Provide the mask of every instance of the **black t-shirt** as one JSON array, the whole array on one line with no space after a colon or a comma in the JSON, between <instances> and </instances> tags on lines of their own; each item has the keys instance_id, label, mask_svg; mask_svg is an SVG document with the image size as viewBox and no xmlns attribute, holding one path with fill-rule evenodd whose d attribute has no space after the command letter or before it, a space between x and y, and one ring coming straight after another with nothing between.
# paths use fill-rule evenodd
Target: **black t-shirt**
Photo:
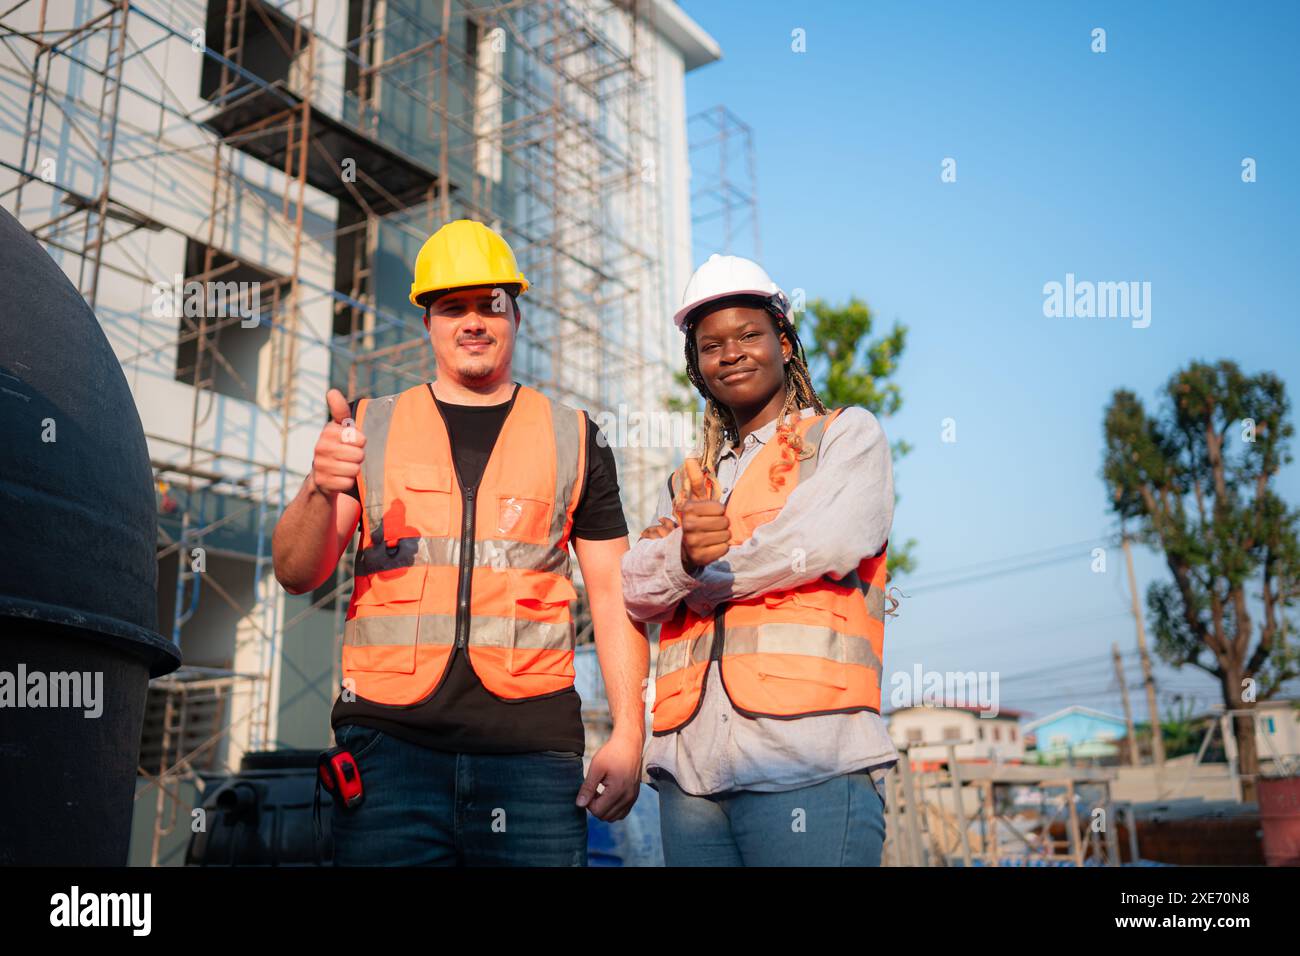
<instances>
[{"instance_id":1,"label":"black t-shirt","mask_svg":"<svg viewBox=\"0 0 1300 956\"><path fill-rule=\"evenodd\" d=\"M442 751L486 753L534 752L543 750L584 752L584 739L579 696L573 688L535 700L506 701L488 692L473 670L463 648L454 647L448 672L432 697L411 707L393 707L358 699L350 703L337 698L331 717L333 727L353 723L378 729L405 740ZM599 440L599 429L588 415L588 442L584 485L574 515L571 537L592 540L605 540L628 535L619 495L615 459L607 443ZM491 406L454 405L434 399L445 416L457 475L463 484L477 485L513 401ZM360 500L356 485L348 494ZM355 419L357 402L350 406Z\"/></svg>"}]
</instances>

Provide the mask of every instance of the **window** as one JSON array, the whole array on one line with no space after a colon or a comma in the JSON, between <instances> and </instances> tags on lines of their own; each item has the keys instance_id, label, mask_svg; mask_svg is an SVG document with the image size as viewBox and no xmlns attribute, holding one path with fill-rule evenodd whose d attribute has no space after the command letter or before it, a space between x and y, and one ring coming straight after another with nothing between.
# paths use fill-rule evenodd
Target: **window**
<instances>
[{"instance_id":1,"label":"window","mask_svg":"<svg viewBox=\"0 0 1300 956\"><path fill-rule=\"evenodd\" d=\"M214 249L209 261L207 245L187 238L184 283L160 283L160 309L174 318L178 333L174 379L250 402L266 401L270 384L267 358L271 318L279 304L279 294L286 284L284 279ZM200 328L203 332L202 363L198 363Z\"/></svg>"},{"instance_id":2,"label":"window","mask_svg":"<svg viewBox=\"0 0 1300 956\"><path fill-rule=\"evenodd\" d=\"M955 740L960 739L961 735L959 726L951 725L943 727L943 740Z\"/></svg>"},{"instance_id":3,"label":"window","mask_svg":"<svg viewBox=\"0 0 1300 956\"><path fill-rule=\"evenodd\" d=\"M1008 728L1009 740L1015 742L1017 738L1016 735L1016 729L1013 725L1013 727Z\"/></svg>"},{"instance_id":4,"label":"window","mask_svg":"<svg viewBox=\"0 0 1300 956\"><path fill-rule=\"evenodd\" d=\"M1000 728L995 725L992 729L992 737L995 742L999 742L1001 739L1001 735Z\"/></svg>"},{"instance_id":5,"label":"window","mask_svg":"<svg viewBox=\"0 0 1300 956\"><path fill-rule=\"evenodd\" d=\"M294 90L301 89L306 63L306 28L269 4L256 0L209 0L206 18L206 41L208 46L239 63L243 69L270 83L281 82ZM213 57L204 57L200 80L200 95L209 101L228 97L237 90L247 95L249 80L237 71L227 68L225 75L227 87L221 90L222 64ZM226 46L226 19L233 16L233 49Z\"/></svg>"},{"instance_id":6,"label":"window","mask_svg":"<svg viewBox=\"0 0 1300 956\"><path fill-rule=\"evenodd\" d=\"M908 743L913 744L917 744L921 743L923 738L921 729L917 728L909 728L906 732L906 738Z\"/></svg>"},{"instance_id":7,"label":"window","mask_svg":"<svg viewBox=\"0 0 1300 956\"><path fill-rule=\"evenodd\" d=\"M984 729L983 724L977 723L977 736L980 741L985 739Z\"/></svg>"},{"instance_id":8,"label":"window","mask_svg":"<svg viewBox=\"0 0 1300 956\"><path fill-rule=\"evenodd\" d=\"M1275 734L1275 729L1274 718L1270 716L1267 719L1267 732L1270 734Z\"/></svg>"}]
</instances>

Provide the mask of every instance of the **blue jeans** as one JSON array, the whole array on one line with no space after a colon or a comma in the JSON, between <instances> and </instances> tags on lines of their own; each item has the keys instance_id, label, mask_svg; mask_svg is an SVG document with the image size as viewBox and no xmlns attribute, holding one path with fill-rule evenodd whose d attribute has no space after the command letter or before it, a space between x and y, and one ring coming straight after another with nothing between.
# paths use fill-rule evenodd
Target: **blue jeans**
<instances>
[{"instance_id":1,"label":"blue jeans","mask_svg":"<svg viewBox=\"0 0 1300 956\"><path fill-rule=\"evenodd\" d=\"M360 773L364 795L363 804L348 812L335 800L330 811L335 866L386 865L587 866L587 811L574 803L583 780L582 756L549 751L518 754L479 754L439 752L360 725L344 724L336 729L336 741L352 753Z\"/></svg>"},{"instance_id":2,"label":"blue jeans","mask_svg":"<svg viewBox=\"0 0 1300 956\"><path fill-rule=\"evenodd\" d=\"M836 776L822 783L783 792L734 791L706 796L689 795L666 775L656 781L659 785L661 828L666 866L879 866L885 837L884 799L866 770Z\"/></svg>"}]
</instances>

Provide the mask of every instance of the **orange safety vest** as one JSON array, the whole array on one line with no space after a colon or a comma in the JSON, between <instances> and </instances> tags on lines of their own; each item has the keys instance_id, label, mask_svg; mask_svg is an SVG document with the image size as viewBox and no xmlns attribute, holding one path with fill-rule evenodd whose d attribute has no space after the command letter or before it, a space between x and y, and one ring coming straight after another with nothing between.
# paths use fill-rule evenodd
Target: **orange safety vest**
<instances>
[{"instance_id":1,"label":"orange safety vest","mask_svg":"<svg viewBox=\"0 0 1300 956\"><path fill-rule=\"evenodd\" d=\"M367 437L366 456L358 481L363 539L355 561L355 583L346 621L342 658L344 685L369 702L397 706L415 705L437 692L456 646L465 648L469 662L488 691L510 701L561 693L574 685L574 635L569 603L577 597L571 579L568 541L585 471L587 428L585 413L560 404L529 387L519 386L478 486L463 488L454 466L447 425L427 383L400 393L359 402L356 421Z\"/></svg>"},{"instance_id":2,"label":"orange safety vest","mask_svg":"<svg viewBox=\"0 0 1300 956\"><path fill-rule=\"evenodd\" d=\"M744 716L788 719L819 714L880 710L887 550L887 540L877 554L865 558L842 580L826 574L798 586L719 604L712 615L699 615L682 602L672 620L661 625L652 731L657 737L678 730L693 718L700 705L709 662L719 659L722 684L735 709ZM770 467L781 459L784 443L779 431L749 463L726 502L725 512L730 520L732 548L746 542L757 527L776 518L791 490L814 473L822 434L841 409L803 418L793 427L814 452L783 473L784 482L774 490L769 480ZM681 467L670 478L674 498L686 479Z\"/></svg>"}]
</instances>

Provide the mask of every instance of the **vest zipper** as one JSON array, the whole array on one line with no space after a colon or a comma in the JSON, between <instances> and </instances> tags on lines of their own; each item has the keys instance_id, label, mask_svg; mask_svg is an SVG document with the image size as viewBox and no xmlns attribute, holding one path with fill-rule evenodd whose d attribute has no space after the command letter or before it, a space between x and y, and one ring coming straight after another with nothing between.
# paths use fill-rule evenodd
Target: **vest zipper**
<instances>
[{"instance_id":1,"label":"vest zipper","mask_svg":"<svg viewBox=\"0 0 1300 956\"><path fill-rule=\"evenodd\" d=\"M478 485L467 487L462 484L459 466L452 453L456 483L462 494L462 521L460 558L458 572L458 596L455 627L456 631L456 647L466 648L469 628L472 572L475 550L475 511L474 500ZM451 428L445 413L439 405L431 383L426 383L430 398L443 421L450 447ZM519 383L515 383L501 430L504 431L520 388ZM499 433L483 469L483 475L487 472L496 444L501 440Z\"/></svg>"},{"instance_id":2,"label":"vest zipper","mask_svg":"<svg viewBox=\"0 0 1300 956\"><path fill-rule=\"evenodd\" d=\"M462 487L462 509L463 513L458 584L458 602L456 618L456 645L462 648L466 646L469 627L472 569L475 547L475 507L474 502L477 485L466 488Z\"/></svg>"}]
</instances>

